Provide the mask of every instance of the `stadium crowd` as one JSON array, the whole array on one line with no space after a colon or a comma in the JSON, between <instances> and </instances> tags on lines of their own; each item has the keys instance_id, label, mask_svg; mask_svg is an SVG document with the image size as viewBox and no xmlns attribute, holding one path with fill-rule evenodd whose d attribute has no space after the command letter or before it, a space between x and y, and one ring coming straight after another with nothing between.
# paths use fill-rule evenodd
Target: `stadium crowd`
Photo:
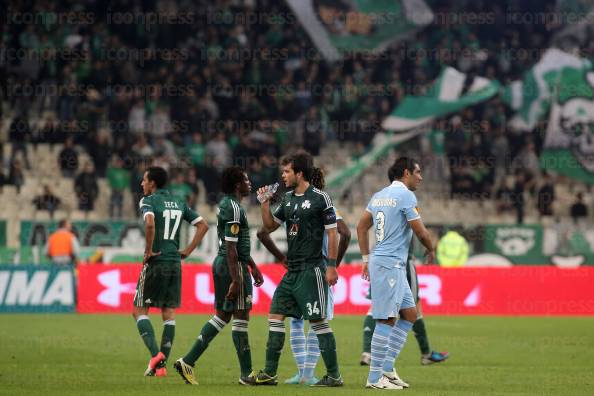
<instances>
[{"instance_id":1,"label":"stadium crowd","mask_svg":"<svg viewBox=\"0 0 594 396\"><path fill-rule=\"evenodd\" d=\"M426 1L436 15L432 24L416 32L411 40L398 42L380 54L349 54L337 64L326 63L313 48L312 42L284 2L268 0L181 1L168 0L71 3L67 1L8 1L5 23L2 28L0 75L4 117L12 117L9 136L12 147L11 157L2 161L1 183L23 185L24 169L30 166L28 143L64 144L57 156L63 176L74 178L80 210L93 210L98 178L107 177L112 190L111 216L122 215L122 192L129 188L139 198L141 172L148 163L173 171L175 193L196 201L198 178L204 182L208 202L213 205L218 197L220 171L233 162L246 167L255 186L272 182L277 176L277 160L290 144L298 143L317 156L325 141L351 142L354 155L362 154L380 128L381 122L406 95L423 93L444 65L450 65L471 76L480 75L507 83L520 77L548 46L551 34L559 27L554 20L529 24L509 17L536 10L551 12L555 1L458 1L456 6L444 0ZM499 209L517 211L521 221L522 192L549 194L538 201L552 201L555 192L542 188L551 181L538 168L538 156L542 143L542 127L531 133L515 133L505 126L511 113L497 97L449 118L437 120L433 128L442 134L432 145L433 152L446 158L452 197L495 198ZM78 153L82 149L88 153L93 163L80 164Z\"/></svg>"}]
</instances>

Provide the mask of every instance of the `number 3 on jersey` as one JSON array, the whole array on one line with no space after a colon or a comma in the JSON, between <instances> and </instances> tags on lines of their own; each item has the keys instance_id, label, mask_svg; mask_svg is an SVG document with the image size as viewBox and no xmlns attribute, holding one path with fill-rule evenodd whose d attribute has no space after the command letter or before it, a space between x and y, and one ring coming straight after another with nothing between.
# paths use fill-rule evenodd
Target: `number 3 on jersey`
<instances>
[{"instance_id":1,"label":"number 3 on jersey","mask_svg":"<svg viewBox=\"0 0 594 396\"><path fill-rule=\"evenodd\" d=\"M182 210L170 210L168 209L163 211L163 216L165 220L164 233L163 239L167 240L174 240L181 221L182 215ZM175 221L173 228L170 234L170 228L171 220Z\"/></svg>"},{"instance_id":2,"label":"number 3 on jersey","mask_svg":"<svg viewBox=\"0 0 594 396\"><path fill-rule=\"evenodd\" d=\"M384 238L385 234L385 216L384 212L380 211L376 214L376 240L377 242L381 242Z\"/></svg>"}]
</instances>

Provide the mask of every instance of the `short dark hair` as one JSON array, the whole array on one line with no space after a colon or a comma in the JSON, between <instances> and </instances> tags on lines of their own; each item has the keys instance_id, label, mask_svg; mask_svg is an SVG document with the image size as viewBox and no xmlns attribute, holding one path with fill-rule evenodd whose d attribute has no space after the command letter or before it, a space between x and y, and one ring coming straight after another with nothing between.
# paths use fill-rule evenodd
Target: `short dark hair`
<instances>
[{"instance_id":1,"label":"short dark hair","mask_svg":"<svg viewBox=\"0 0 594 396\"><path fill-rule=\"evenodd\" d=\"M147 180L155 182L157 188L164 188L168 181L168 175L166 170L161 167L153 166L146 169L147 175Z\"/></svg>"},{"instance_id":2,"label":"short dark hair","mask_svg":"<svg viewBox=\"0 0 594 396\"><path fill-rule=\"evenodd\" d=\"M65 227L68 222L68 220L66 219L61 219L58 223L58 228L62 228Z\"/></svg>"},{"instance_id":3,"label":"short dark hair","mask_svg":"<svg viewBox=\"0 0 594 396\"><path fill-rule=\"evenodd\" d=\"M401 157L396 159L393 165L389 168L388 173L389 180L392 182L395 180L400 179L404 176L404 171L407 170L411 173L413 173L416 165L419 163L412 158L408 157Z\"/></svg>"},{"instance_id":4,"label":"short dark hair","mask_svg":"<svg viewBox=\"0 0 594 396\"><path fill-rule=\"evenodd\" d=\"M324 173L322 169L317 167L313 167L311 172L310 179L311 177L310 183L316 188L322 191L325 187L325 177Z\"/></svg>"},{"instance_id":5,"label":"short dark hair","mask_svg":"<svg viewBox=\"0 0 594 396\"><path fill-rule=\"evenodd\" d=\"M294 173L302 172L303 176L306 181L310 181L313 167L313 157L306 150L300 150L290 155L286 156L282 159L281 164L285 166L291 163Z\"/></svg>"},{"instance_id":6,"label":"short dark hair","mask_svg":"<svg viewBox=\"0 0 594 396\"><path fill-rule=\"evenodd\" d=\"M224 169L221 179L221 186L223 193L228 194L233 194L235 191L237 183L241 183L244 179L245 170L238 166L232 166Z\"/></svg>"}]
</instances>

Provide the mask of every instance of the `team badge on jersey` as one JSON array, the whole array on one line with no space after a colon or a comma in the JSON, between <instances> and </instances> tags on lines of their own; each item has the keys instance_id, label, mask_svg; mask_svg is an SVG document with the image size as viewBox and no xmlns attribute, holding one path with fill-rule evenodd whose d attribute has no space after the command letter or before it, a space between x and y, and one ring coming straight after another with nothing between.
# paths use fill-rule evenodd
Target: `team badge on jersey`
<instances>
[{"instance_id":1,"label":"team badge on jersey","mask_svg":"<svg viewBox=\"0 0 594 396\"><path fill-rule=\"evenodd\" d=\"M302 209L309 209L311 206L311 202L309 200L305 200L302 204L302 206L301 204Z\"/></svg>"}]
</instances>

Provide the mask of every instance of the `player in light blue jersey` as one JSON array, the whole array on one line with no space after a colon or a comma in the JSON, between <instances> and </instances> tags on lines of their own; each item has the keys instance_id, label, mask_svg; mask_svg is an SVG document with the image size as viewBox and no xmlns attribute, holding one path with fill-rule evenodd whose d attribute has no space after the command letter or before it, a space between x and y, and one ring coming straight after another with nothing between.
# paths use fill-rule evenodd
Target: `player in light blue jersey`
<instances>
[{"instance_id":1,"label":"player in light blue jersey","mask_svg":"<svg viewBox=\"0 0 594 396\"><path fill-rule=\"evenodd\" d=\"M409 385L400 379L394 368L394 364L417 317L414 299L406 277L406 265L410 243L414 232L426 249L429 263L434 261L434 247L429 234L422 221L417 206L417 201L414 192L422 180L419 163L405 156L396 160L388 172L391 184L374 194L369 203L357 226L358 241L364 264L363 269L363 277L371 282L372 316L377 321L372 340L370 369L366 387L377 389L402 389ZM376 244L370 256L368 231L373 225L375 232Z\"/></svg>"},{"instance_id":2,"label":"player in light blue jersey","mask_svg":"<svg viewBox=\"0 0 594 396\"><path fill-rule=\"evenodd\" d=\"M311 385L318 381L314 374L316 366L320 356L319 346L317 337L311 326L306 337L304 330L304 319L291 318L290 323L290 343L292 352L298 368L298 373L284 382L287 384L298 384ZM337 267L339 266L349 244L351 236L349 228L344 222L338 211L336 209L337 231L339 239L337 258ZM284 263L286 259L285 255L280 251L263 227L257 234L259 239L262 243L275 257L279 262ZM324 175L322 170L318 168L313 168L310 178L311 185L320 190L324 190L325 184ZM334 307L332 289L329 289L328 297L327 320L333 319ZM322 252L325 261L327 260L328 254L328 239L324 233Z\"/></svg>"}]
</instances>

